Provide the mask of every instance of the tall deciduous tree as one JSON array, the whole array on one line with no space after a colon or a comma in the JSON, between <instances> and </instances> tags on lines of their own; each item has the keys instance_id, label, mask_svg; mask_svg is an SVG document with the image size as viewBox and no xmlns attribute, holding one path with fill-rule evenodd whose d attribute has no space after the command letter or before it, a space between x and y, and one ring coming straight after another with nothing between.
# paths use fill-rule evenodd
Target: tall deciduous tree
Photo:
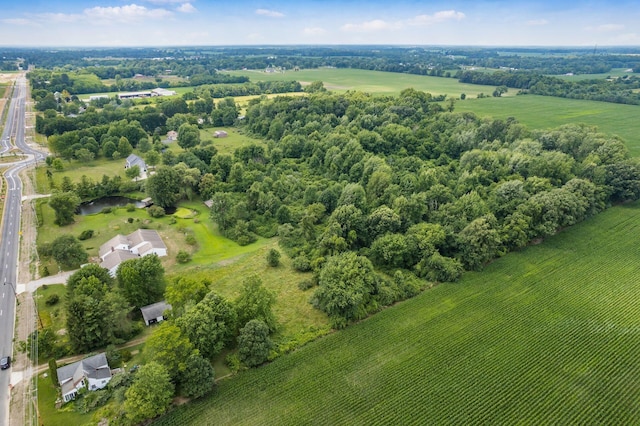
<instances>
[{"instance_id":1,"label":"tall deciduous tree","mask_svg":"<svg viewBox=\"0 0 640 426\"><path fill-rule=\"evenodd\" d=\"M146 188L147 194L153 199L155 204L165 208L170 207L174 207L178 200L180 192L182 179L178 172L171 167L166 166L162 166L157 169L156 173L151 176L147 179Z\"/></svg>"},{"instance_id":2,"label":"tall deciduous tree","mask_svg":"<svg viewBox=\"0 0 640 426\"><path fill-rule=\"evenodd\" d=\"M269 327L263 322L259 320L251 320L241 329L238 338L238 353L240 360L249 367L255 367L265 362L268 358L270 352L273 347L273 343L269 337Z\"/></svg>"},{"instance_id":3,"label":"tall deciduous tree","mask_svg":"<svg viewBox=\"0 0 640 426\"><path fill-rule=\"evenodd\" d=\"M234 306L222 297L210 291L205 298L188 311L181 317L176 320L176 323L187 337L205 358L211 358L219 353L235 334L237 319L237 314Z\"/></svg>"},{"instance_id":4,"label":"tall deciduous tree","mask_svg":"<svg viewBox=\"0 0 640 426\"><path fill-rule=\"evenodd\" d=\"M172 310L175 315L179 316L186 310L194 306L204 298L208 292L208 282L187 277L176 277L168 284L165 293L165 300L172 306Z\"/></svg>"},{"instance_id":5,"label":"tall deciduous tree","mask_svg":"<svg viewBox=\"0 0 640 426\"><path fill-rule=\"evenodd\" d=\"M184 396L197 399L205 395L212 390L215 385L215 372L210 362L198 354L194 353L189 358L186 364L186 368L180 379L180 394Z\"/></svg>"},{"instance_id":6,"label":"tall deciduous tree","mask_svg":"<svg viewBox=\"0 0 640 426\"><path fill-rule=\"evenodd\" d=\"M174 386L171 382L166 368L157 362L151 361L138 370L130 387L126 390L124 406L127 419L133 424L137 424L145 420L156 417L165 412L169 406L174 392Z\"/></svg>"},{"instance_id":7,"label":"tall deciduous tree","mask_svg":"<svg viewBox=\"0 0 640 426\"><path fill-rule=\"evenodd\" d=\"M251 320L259 320L265 323L268 327L270 332L276 331L276 321L275 316L271 310L276 301L276 296L274 292L264 287L261 279L257 275L253 275L244 280L240 294L235 303L236 310L238 314L238 326L243 327Z\"/></svg>"},{"instance_id":8,"label":"tall deciduous tree","mask_svg":"<svg viewBox=\"0 0 640 426\"><path fill-rule=\"evenodd\" d=\"M55 223L60 226L64 226L74 222L73 216L81 201L77 194L70 192L55 192L54 190L49 200L49 206L54 210L55 216L54 224Z\"/></svg>"},{"instance_id":9,"label":"tall deciduous tree","mask_svg":"<svg viewBox=\"0 0 640 426\"><path fill-rule=\"evenodd\" d=\"M200 142L200 132L197 126L188 124L182 124L178 131L178 145L185 150L197 146Z\"/></svg>"},{"instance_id":10,"label":"tall deciduous tree","mask_svg":"<svg viewBox=\"0 0 640 426\"><path fill-rule=\"evenodd\" d=\"M173 382L178 382L181 376L187 368L187 360L195 351L194 347L189 338L184 335L179 327L165 320L156 328L146 341L145 348L145 352L149 358L163 365L167 370Z\"/></svg>"},{"instance_id":11,"label":"tall deciduous tree","mask_svg":"<svg viewBox=\"0 0 640 426\"><path fill-rule=\"evenodd\" d=\"M72 235L65 234L55 239L51 244L52 258L62 266L67 268L78 267L87 261L88 257L87 253L79 241Z\"/></svg>"},{"instance_id":12,"label":"tall deciduous tree","mask_svg":"<svg viewBox=\"0 0 640 426\"><path fill-rule=\"evenodd\" d=\"M164 270L159 258L156 254L152 254L136 259L130 259L122 262L118 268L116 275L120 287L127 301L133 306L139 308L161 300L165 289Z\"/></svg>"}]
</instances>

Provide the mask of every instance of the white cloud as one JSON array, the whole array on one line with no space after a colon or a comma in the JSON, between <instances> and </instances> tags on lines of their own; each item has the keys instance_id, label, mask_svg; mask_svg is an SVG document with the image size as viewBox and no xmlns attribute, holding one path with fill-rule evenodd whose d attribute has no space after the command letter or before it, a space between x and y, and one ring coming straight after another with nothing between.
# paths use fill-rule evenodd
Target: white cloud
<instances>
[{"instance_id":1,"label":"white cloud","mask_svg":"<svg viewBox=\"0 0 640 426\"><path fill-rule=\"evenodd\" d=\"M74 22L82 19L84 17L80 14L75 14L53 13L43 13L38 15L40 19L50 22L63 22L67 23L70 22Z\"/></svg>"},{"instance_id":2,"label":"white cloud","mask_svg":"<svg viewBox=\"0 0 640 426\"><path fill-rule=\"evenodd\" d=\"M88 18L101 21L108 21L129 22L144 19L160 19L172 16L173 13L165 9L159 8L153 9L149 9L145 7L134 4L112 7L102 7L98 6L86 9L82 12Z\"/></svg>"},{"instance_id":3,"label":"white cloud","mask_svg":"<svg viewBox=\"0 0 640 426\"><path fill-rule=\"evenodd\" d=\"M178 12L187 13L193 13L197 11L197 9L190 3L185 3L181 5L176 9Z\"/></svg>"},{"instance_id":4,"label":"white cloud","mask_svg":"<svg viewBox=\"0 0 640 426\"><path fill-rule=\"evenodd\" d=\"M624 25L620 24L601 24L603 25L599 25L596 27L587 27L587 30L591 31L595 31L601 33L605 33L615 31L619 31L624 30Z\"/></svg>"},{"instance_id":5,"label":"white cloud","mask_svg":"<svg viewBox=\"0 0 640 426\"><path fill-rule=\"evenodd\" d=\"M326 33L326 31L324 28L316 27L306 27L308 28L304 28L303 33L304 35L309 36L315 36L322 35Z\"/></svg>"},{"instance_id":6,"label":"white cloud","mask_svg":"<svg viewBox=\"0 0 640 426\"><path fill-rule=\"evenodd\" d=\"M185 1L183 0L143 0L143 1L155 4L169 4L182 3Z\"/></svg>"},{"instance_id":7,"label":"white cloud","mask_svg":"<svg viewBox=\"0 0 640 426\"><path fill-rule=\"evenodd\" d=\"M410 25L430 25L438 23L452 20L456 20L458 21L463 19L467 16L463 13L455 10L445 10L443 11L439 11L431 15L426 14L420 15L408 20L407 23Z\"/></svg>"},{"instance_id":8,"label":"white cloud","mask_svg":"<svg viewBox=\"0 0 640 426\"><path fill-rule=\"evenodd\" d=\"M7 18L5 19L1 19L0 22L13 25L31 25L35 23L27 19L21 18Z\"/></svg>"},{"instance_id":9,"label":"white cloud","mask_svg":"<svg viewBox=\"0 0 640 426\"><path fill-rule=\"evenodd\" d=\"M280 18L286 16L282 13L277 11L265 9L257 9L255 12L256 14L264 16L276 18Z\"/></svg>"},{"instance_id":10,"label":"white cloud","mask_svg":"<svg viewBox=\"0 0 640 426\"><path fill-rule=\"evenodd\" d=\"M341 27L342 31L349 32L369 32L394 29L399 27L399 23L391 23L378 19L374 19L376 20L367 21L360 23L350 23L346 24Z\"/></svg>"},{"instance_id":11,"label":"white cloud","mask_svg":"<svg viewBox=\"0 0 640 426\"><path fill-rule=\"evenodd\" d=\"M529 26L543 26L549 24L549 21L545 19L534 19L526 22L526 25Z\"/></svg>"}]
</instances>

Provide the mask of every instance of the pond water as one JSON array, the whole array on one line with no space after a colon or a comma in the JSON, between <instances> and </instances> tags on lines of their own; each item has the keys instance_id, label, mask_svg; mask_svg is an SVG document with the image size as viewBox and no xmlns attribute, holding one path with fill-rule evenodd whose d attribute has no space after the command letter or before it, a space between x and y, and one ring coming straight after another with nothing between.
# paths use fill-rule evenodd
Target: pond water
<instances>
[{"instance_id":1,"label":"pond water","mask_svg":"<svg viewBox=\"0 0 640 426\"><path fill-rule=\"evenodd\" d=\"M99 213L106 207L123 207L129 204L134 204L137 208L141 208L145 207L145 204L137 200L119 196L110 196L97 199L90 202L81 204L78 209L78 214L83 215L87 215Z\"/></svg>"}]
</instances>

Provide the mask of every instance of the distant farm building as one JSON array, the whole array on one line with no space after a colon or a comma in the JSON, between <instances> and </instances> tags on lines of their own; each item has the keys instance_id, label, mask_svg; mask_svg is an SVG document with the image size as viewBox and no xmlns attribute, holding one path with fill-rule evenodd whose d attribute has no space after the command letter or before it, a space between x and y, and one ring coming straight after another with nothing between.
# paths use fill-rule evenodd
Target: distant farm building
<instances>
[{"instance_id":1,"label":"distant farm building","mask_svg":"<svg viewBox=\"0 0 640 426\"><path fill-rule=\"evenodd\" d=\"M222 130L217 130L219 131L215 131L213 137L216 138L224 138L228 136L228 134L227 132Z\"/></svg>"},{"instance_id":2,"label":"distant farm building","mask_svg":"<svg viewBox=\"0 0 640 426\"><path fill-rule=\"evenodd\" d=\"M121 99L135 99L152 97L159 96L171 96L176 94L176 91L169 90L162 88L157 88L150 91L141 91L135 92L119 93L118 96Z\"/></svg>"}]
</instances>

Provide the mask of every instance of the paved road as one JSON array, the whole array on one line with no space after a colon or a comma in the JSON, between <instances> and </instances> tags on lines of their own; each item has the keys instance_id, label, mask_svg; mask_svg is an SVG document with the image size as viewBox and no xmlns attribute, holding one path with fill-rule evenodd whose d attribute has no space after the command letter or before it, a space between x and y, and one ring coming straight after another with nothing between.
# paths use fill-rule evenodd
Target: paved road
<instances>
[{"instance_id":1,"label":"paved road","mask_svg":"<svg viewBox=\"0 0 640 426\"><path fill-rule=\"evenodd\" d=\"M4 173L7 183L7 190L5 194L5 207L2 222L2 231L0 245L0 356L12 355L16 301L15 286L17 278L17 271L19 246L22 183L18 175L20 170L44 159L45 155L28 146L24 140L25 124L26 79L21 75L17 80L9 108L0 146L0 154L11 149L10 143L13 139L16 147L28 155L28 159L11 165ZM8 424L9 412L9 397L10 370L0 371L0 424Z\"/></svg>"}]
</instances>

